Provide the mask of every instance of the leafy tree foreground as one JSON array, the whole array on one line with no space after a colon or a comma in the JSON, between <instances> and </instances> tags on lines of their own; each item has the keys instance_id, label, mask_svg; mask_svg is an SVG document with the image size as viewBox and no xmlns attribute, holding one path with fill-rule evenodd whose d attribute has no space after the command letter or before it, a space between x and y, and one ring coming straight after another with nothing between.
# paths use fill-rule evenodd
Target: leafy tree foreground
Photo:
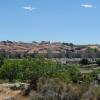
<instances>
[{"instance_id":1,"label":"leafy tree foreground","mask_svg":"<svg viewBox=\"0 0 100 100\"><path fill-rule=\"evenodd\" d=\"M78 64L67 64L65 65L56 63L49 59L47 59L41 56L37 56L36 58L27 57L22 59L4 59L3 57L0 69L0 79L3 80L9 80L10 82L14 82L17 80L21 82L29 82L29 87L24 90L23 91L23 95L26 96L29 94L32 89L34 89L37 93L35 97L32 97L32 100L79 100L84 97L85 93L89 93L99 98L99 99L96 100L100 100L99 93L100 95L100 93L99 89L94 87L94 88L89 84L95 80L96 80L96 76L100 73L100 69L98 69L92 72L93 73L82 74L80 71L80 65ZM65 98L70 98L68 99ZM86 99L81 99L84 100ZM94 89L95 88L95 92ZM89 87L91 88L88 88ZM87 92L88 91L90 92ZM62 98L64 99L61 99Z\"/></svg>"},{"instance_id":2,"label":"leafy tree foreground","mask_svg":"<svg viewBox=\"0 0 100 100\"><path fill-rule=\"evenodd\" d=\"M84 79L83 80L83 76L80 72L79 68L80 66L76 64L71 65L71 64L68 65L58 64L54 62L49 59L47 59L41 56L37 56L36 58L27 57L22 59L5 59L1 62L4 62L1 64L0 71L0 79L12 81L18 80L21 81L26 81L35 79L37 80L42 77L46 77L57 78L65 82L66 83L72 83L72 82L76 83L80 81L80 80L87 81L87 80L90 81L90 78L92 80L96 78L96 75L100 72L99 70L95 72L85 75Z\"/></svg>"}]
</instances>

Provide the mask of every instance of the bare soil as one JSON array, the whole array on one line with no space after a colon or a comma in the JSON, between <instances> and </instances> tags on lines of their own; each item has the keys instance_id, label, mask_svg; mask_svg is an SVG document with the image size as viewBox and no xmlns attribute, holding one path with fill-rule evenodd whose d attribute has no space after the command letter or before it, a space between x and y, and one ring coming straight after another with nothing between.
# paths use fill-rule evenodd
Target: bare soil
<instances>
[{"instance_id":1,"label":"bare soil","mask_svg":"<svg viewBox=\"0 0 100 100\"><path fill-rule=\"evenodd\" d=\"M9 100L10 97L11 98L16 98L13 100L30 100L29 97L28 95L28 97L24 96L23 96L21 92L23 91L19 90L12 90L9 88L5 86L3 85L5 84L0 84L0 100ZM33 94L33 93L32 92L32 94ZM13 99L10 99L11 100Z\"/></svg>"}]
</instances>

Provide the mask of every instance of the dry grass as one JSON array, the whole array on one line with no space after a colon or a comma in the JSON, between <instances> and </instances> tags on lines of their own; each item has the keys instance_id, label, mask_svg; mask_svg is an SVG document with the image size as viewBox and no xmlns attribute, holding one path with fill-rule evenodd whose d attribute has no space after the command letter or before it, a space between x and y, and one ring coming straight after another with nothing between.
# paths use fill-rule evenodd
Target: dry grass
<instances>
[{"instance_id":1,"label":"dry grass","mask_svg":"<svg viewBox=\"0 0 100 100\"><path fill-rule=\"evenodd\" d=\"M32 98L34 99L31 100L100 100L100 87L98 86L87 84L69 84L69 85L64 83L61 81L57 79L40 79L38 85L38 90L36 96Z\"/></svg>"},{"instance_id":2,"label":"dry grass","mask_svg":"<svg viewBox=\"0 0 100 100\"><path fill-rule=\"evenodd\" d=\"M35 91L31 91L29 95L28 96L24 96L22 95L22 91L20 90L14 90L16 91L9 89L10 88L3 86L5 85L0 85L0 100L4 100L9 97L14 97L15 99L13 100L100 100L100 86L96 86L92 84L91 85L87 84L66 84L58 79L51 79L41 78L38 82L38 88L37 92Z\"/></svg>"}]
</instances>

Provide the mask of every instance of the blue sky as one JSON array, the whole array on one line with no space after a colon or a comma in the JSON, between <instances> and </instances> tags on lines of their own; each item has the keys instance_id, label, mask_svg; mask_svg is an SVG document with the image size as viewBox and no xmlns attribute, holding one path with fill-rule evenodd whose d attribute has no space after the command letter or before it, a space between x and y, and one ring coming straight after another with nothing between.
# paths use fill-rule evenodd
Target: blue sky
<instances>
[{"instance_id":1,"label":"blue sky","mask_svg":"<svg viewBox=\"0 0 100 100\"><path fill-rule=\"evenodd\" d=\"M4 40L21 41L31 42L32 41L41 41L43 40L48 41L52 41L71 42L77 44L100 44L100 0L0 0L0 40Z\"/></svg>"}]
</instances>

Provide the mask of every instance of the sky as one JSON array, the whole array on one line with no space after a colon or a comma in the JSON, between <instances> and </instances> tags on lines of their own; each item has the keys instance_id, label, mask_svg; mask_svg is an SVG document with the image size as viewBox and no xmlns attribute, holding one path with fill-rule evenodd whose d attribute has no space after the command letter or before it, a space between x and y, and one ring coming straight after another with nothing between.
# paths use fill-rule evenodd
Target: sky
<instances>
[{"instance_id":1,"label":"sky","mask_svg":"<svg viewBox=\"0 0 100 100\"><path fill-rule=\"evenodd\" d=\"M100 44L100 0L0 0L0 41L4 40L19 41L29 42L34 41L48 41L55 42L53 41L61 42L65 42L77 44Z\"/></svg>"}]
</instances>

